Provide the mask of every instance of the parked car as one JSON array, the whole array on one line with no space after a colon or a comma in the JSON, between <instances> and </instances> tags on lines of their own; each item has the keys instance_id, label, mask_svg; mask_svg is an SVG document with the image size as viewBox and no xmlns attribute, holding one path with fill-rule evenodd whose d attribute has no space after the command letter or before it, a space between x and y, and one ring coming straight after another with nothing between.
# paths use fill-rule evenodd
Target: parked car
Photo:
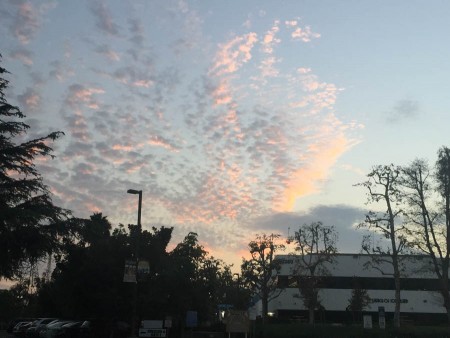
<instances>
[{"instance_id":1,"label":"parked car","mask_svg":"<svg viewBox=\"0 0 450 338\"><path fill-rule=\"evenodd\" d=\"M41 338L53 338L58 337L58 335L62 331L61 327L65 324L66 324L72 321L66 320L58 320L48 324L40 331L39 336Z\"/></svg>"},{"instance_id":2,"label":"parked car","mask_svg":"<svg viewBox=\"0 0 450 338\"><path fill-rule=\"evenodd\" d=\"M15 326L20 322L29 322L35 320L32 318L18 318L11 320L8 324L7 329L7 333L12 333Z\"/></svg>"},{"instance_id":3,"label":"parked car","mask_svg":"<svg viewBox=\"0 0 450 338\"><path fill-rule=\"evenodd\" d=\"M57 320L56 318L39 318L32 322L31 326L27 329L25 337L30 338L38 338L39 336L39 332L43 329L44 329L46 325Z\"/></svg>"},{"instance_id":4,"label":"parked car","mask_svg":"<svg viewBox=\"0 0 450 338\"><path fill-rule=\"evenodd\" d=\"M14 327L12 333L17 337L25 337L26 331L31 325L32 322L30 321L21 321L23 322L18 322Z\"/></svg>"},{"instance_id":5,"label":"parked car","mask_svg":"<svg viewBox=\"0 0 450 338\"><path fill-rule=\"evenodd\" d=\"M61 334L57 337L72 338L78 338L80 335L81 327L83 323L83 321L73 321L66 324L65 324L60 328L62 329Z\"/></svg>"}]
</instances>

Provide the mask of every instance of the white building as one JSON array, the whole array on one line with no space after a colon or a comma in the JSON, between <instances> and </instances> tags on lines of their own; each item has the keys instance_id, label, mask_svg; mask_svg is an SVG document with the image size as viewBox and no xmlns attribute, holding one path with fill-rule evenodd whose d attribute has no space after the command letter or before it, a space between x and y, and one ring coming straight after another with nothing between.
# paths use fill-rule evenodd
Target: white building
<instances>
[{"instance_id":1,"label":"white building","mask_svg":"<svg viewBox=\"0 0 450 338\"><path fill-rule=\"evenodd\" d=\"M347 309L352 291L356 285L367 291L372 302L364 311L377 313L380 307L384 307L387 319L394 312L395 302L395 288L392 265L385 263L377 269L366 265L371 259L369 255L355 254L337 254L333 263L325 263L328 274L320 278L321 285L319 295L323 307L322 312L327 320L343 319L348 313ZM439 281L433 271L431 261L427 256L402 256L401 291L401 315L413 319L417 317L429 321L440 319L446 321L446 311L443 305L443 299L439 292ZM269 302L269 312L279 317L284 318L301 315L307 315L297 284L295 272L300 260L299 256L291 255L281 255L276 257L281 263L281 268L278 272L278 285L285 288L277 298ZM261 305L259 301L255 306L256 313L261 315Z\"/></svg>"}]
</instances>

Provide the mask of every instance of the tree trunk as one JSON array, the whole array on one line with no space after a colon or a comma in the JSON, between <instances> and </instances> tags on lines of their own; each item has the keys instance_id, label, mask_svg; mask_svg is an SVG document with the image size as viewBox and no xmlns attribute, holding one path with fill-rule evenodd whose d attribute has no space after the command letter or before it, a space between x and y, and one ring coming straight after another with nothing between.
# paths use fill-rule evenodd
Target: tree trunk
<instances>
[{"instance_id":1,"label":"tree trunk","mask_svg":"<svg viewBox=\"0 0 450 338\"><path fill-rule=\"evenodd\" d=\"M315 320L315 312L314 308L310 308L309 311L309 324L314 324Z\"/></svg>"},{"instance_id":2,"label":"tree trunk","mask_svg":"<svg viewBox=\"0 0 450 338\"><path fill-rule=\"evenodd\" d=\"M266 289L264 287L262 296L262 319L263 323L265 323L267 318L268 308L268 293Z\"/></svg>"},{"instance_id":3,"label":"tree trunk","mask_svg":"<svg viewBox=\"0 0 450 338\"><path fill-rule=\"evenodd\" d=\"M443 304L446 309L448 321L449 325L450 323L450 297L448 285L448 271L447 273L442 275L441 284L441 294L443 298ZM444 267L445 269L445 265L444 263Z\"/></svg>"},{"instance_id":4,"label":"tree trunk","mask_svg":"<svg viewBox=\"0 0 450 338\"><path fill-rule=\"evenodd\" d=\"M400 297L400 278L399 276L395 276L395 303L394 322L394 327L399 328L400 326L400 304L401 306Z\"/></svg>"}]
</instances>

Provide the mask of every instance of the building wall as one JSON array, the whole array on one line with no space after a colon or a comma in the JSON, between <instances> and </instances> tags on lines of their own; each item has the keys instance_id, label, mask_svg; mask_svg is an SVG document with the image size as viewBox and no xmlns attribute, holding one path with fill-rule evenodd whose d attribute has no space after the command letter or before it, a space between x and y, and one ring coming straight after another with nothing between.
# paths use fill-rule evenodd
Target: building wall
<instances>
[{"instance_id":1,"label":"building wall","mask_svg":"<svg viewBox=\"0 0 450 338\"><path fill-rule=\"evenodd\" d=\"M386 263L379 266L380 270L367 265L371 256L358 254L340 254L335 257L334 263L325 265L330 275L323 279L328 281L320 291L319 295L325 311L346 311L353 287L351 280L361 278L365 284L363 288L367 290L372 302L364 311L377 312L379 307L383 306L386 312L394 312L395 302L395 293L391 265ZM441 314L446 312L443 306L442 298L438 290L438 282L432 268L431 262L427 256L402 256L402 282L405 287L401 292L401 313L418 313ZM286 287L279 297L269 302L269 312L276 313L281 310L297 311L306 310L304 306L297 287ZM277 272L281 279L295 280L294 276L299 257L292 255L281 255L276 258L282 262L281 269ZM341 285L348 280L348 285Z\"/></svg>"},{"instance_id":2,"label":"building wall","mask_svg":"<svg viewBox=\"0 0 450 338\"><path fill-rule=\"evenodd\" d=\"M442 305L442 298L438 292L426 291L403 291L401 294L401 312L406 313L445 313L445 309ZM322 289L319 294L325 311L346 311L351 295L351 289ZM280 296L269 303L269 312L277 313L280 310L305 310L302 299L298 298L299 290L294 288L289 288L284 290ZM395 300L395 296L394 291L388 290L368 290L369 296L372 300L371 304L364 310L370 312L377 312L379 306L383 306L386 312L394 312Z\"/></svg>"}]
</instances>

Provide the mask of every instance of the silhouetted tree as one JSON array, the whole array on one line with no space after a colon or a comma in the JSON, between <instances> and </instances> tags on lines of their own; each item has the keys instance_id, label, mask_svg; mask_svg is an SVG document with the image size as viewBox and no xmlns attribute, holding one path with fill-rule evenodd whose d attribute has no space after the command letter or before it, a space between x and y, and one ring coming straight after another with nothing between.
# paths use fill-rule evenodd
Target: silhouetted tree
<instances>
[{"instance_id":1,"label":"silhouetted tree","mask_svg":"<svg viewBox=\"0 0 450 338\"><path fill-rule=\"evenodd\" d=\"M368 203L379 204L386 209L384 212L371 211L366 215L365 221L359 224L359 228L365 228L371 230L373 234L365 236L363 240L362 247L363 251L370 255L372 260L368 262L370 267L377 269L384 275L392 275L395 283L395 300L394 323L394 327L400 327L400 295L401 287L400 282L402 267L402 257L399 255L409 248L409 243L406 236L407 230L400 220L398 219L405 214L402 208L403 196L400 185L401 177L401 168L393 165L385 166L378 165L374 167L371 172L367 175L368 180L357 185L367 189ZM373 245L373 237L376 234L388 240ZM392 265L392 272L388 272L380 267L384 264Z\"/></svg>"},{"instance_id":2,"label":"silhouetted tree","mask_svg":"<svg viewBox=\"0 0 450 338\"><path fill-rule=\"evenodd\" d=\"M251 257L249 260L243 259L241 267L241 274L243 282L251 291L261 299L262 303L262 315L263 321L266 319L268 311L268 302L279 296L282 290L277 286L277 272L280 268L280 262L275 259L275 253L284 250L285 246L279 243L280 234L262 234L256 236L256 239L250 242L248 246Z\"/></svg>"},{"instance_id":3,"label":"silhouetted tree","mask_svg":"<svg viewBox=\"0 0 450 338\"><path fill-rule=\"evenodd\" d=\"M297 277L297 281L301 299L309 312L309 323L313 324L315 319L314 312L321 307L321 303L319 295L321 279L329 274L326 263L332 263L337 250L336 246L337 238L337 234L334 228L325 226L320 222L314 222L308 225L306 224L302 226L295 232L294 237L295 249L299 256L294 267L293 274Z\"/></svg>"},{"instance_id":4,"label":"silhouetted tree","mask_svg":"<svg viewBox=\"0 0 450 338\"><path fill-rule=\"evenodd\" d=\"M0 277L11 278L19 273L21 264L28 260L34 263L53 249L57 241L55 224L68 217L68 211L55 206L52 201L50 193L34 163L35 159L40 156L48 156L53 157L51 148L48 144L61 136L63 132L54 132L41 138L26 140L25 135L30 126L23 122L24 115L19 108L8 103L5 97L5 92L9 82L4 77L8 72L0 66Z\"/></svg>"},{"instance_id":5,"label":"silhouetted tree","mask_svg":"<svg viewBox=\"0 0 450 338\"><path fill-rule=\"evenodd\" d=\"M446 147L441 147L438 152L438 157L434 171L430 169L427 162L423 160L416 160L403 169L403 183L407 214L408 229L410 235L408 239L414 247L430 257L433 269L440 282L440 292L443 298L443 305L446 309L449 323L450 321L450 296L449 291L450 247L450 149Z\"/></svg>"},{"instance_id":6,"label":"silhouetted tree","mask_svg":"<svg viewBox=\"0 0 450 338\"><path fill-rule=\"evenodd\" d=\"M166 285L171 286L166 294L169 298L170 308L168 310L179 318L184 318L187 310L197 311L199 320L204 321L213 321L217 309L217 305L223 301L226 290L226 280L231 278L231 274L230 267L220 260L210 256L203 246L199 244L197 233L190 232L169 254L170 263L164 274Z\"/></svg>"}]
</instances>

